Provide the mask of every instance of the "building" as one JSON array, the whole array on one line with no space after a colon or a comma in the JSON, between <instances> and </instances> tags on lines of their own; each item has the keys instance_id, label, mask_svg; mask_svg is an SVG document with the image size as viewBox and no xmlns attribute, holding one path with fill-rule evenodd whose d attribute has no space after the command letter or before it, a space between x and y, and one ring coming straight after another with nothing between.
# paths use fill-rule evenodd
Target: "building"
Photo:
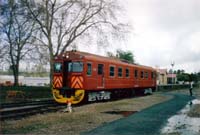
<instances>
[{"instance_id":1,"label":"building","mask_svg":"<svg viewBox=\"0 0 200 135\"><path fill-rule=\"evenodd\" d=\"M19 85L32 86L44 86L48 85L50 80L49 77L29 77L19 76ZM13 85L14 81L14 77L10 75L0 75L0 85L3 85L8 86Z\"/></svg>"},{"instance_id":2,"label":"building","mask_svg":"<svg viewBox=\"0 0 200 135\"><path fill-rule=\"evenodd\" d=\"M167 77L168 73L167 75L167 69L157 69L157 84L160 85L167 85Z\"/></svg>"},{"instance_id":3,"label":"building","mask_svg":"<svg viewBox=\"0 0 200 135\"><path fill-rule=\"evenodd\" d=\"M177 80L177 75L172 73L169 73L167 76L167 83L170 84L176 84Z\"/></svg>"}]
</instances>

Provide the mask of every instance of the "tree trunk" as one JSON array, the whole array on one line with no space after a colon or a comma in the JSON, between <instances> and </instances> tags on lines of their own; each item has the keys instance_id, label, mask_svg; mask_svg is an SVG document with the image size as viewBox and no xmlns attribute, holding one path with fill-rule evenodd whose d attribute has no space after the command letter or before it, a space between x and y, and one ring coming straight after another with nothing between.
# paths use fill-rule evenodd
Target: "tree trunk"
<instances>
[{"instance_id":1,"label":"tree trunk","mask_svg":"<svg viewBox=\"0 0 200 135\"><path fill-rule=\"evenodd\" d=\"M52 88L53 85L52 84L53 80L52 82L53 78L53 57L51 57L50 60L50 75L49 73L50 81L50 87Z\"/></svg>"},{"instance_id":2,"label":"tree trunk","mask_svg":"<svg viewBox=\"0 0 200 135\"><path fill-rule=\"evenodd\" d=\"M53 52L52 43L50 39L49 42L49 47L50 61L50 85L51 89L53 86L52 81L53 83L52 79L53 81L53 72L54 66L53 68L54 63L53 65L54 56Z\"/></svg>"},{"instance_id":3,"label":"tree trunk","mask_svg":"<svg viewBox=\"0 0 200 135\"><path fill-rule=\"evenodd\" d=\"M18 74L15 74L14 77L14 86L18 86L19 84L19 79Z\"/></svg>"},{"instance_id":4,"label":"tree trunk","mask_svg":"<svg viewBox=\"0 0 200 135\"><path fill-rule=\"evenodd\" d=\"M12 70L13 70L14 80L14 86L18 86L19 84L19 73L18 68L19 70L19 64L15 64L17 65L13 65Z\"/></svg>"}]
</instances>

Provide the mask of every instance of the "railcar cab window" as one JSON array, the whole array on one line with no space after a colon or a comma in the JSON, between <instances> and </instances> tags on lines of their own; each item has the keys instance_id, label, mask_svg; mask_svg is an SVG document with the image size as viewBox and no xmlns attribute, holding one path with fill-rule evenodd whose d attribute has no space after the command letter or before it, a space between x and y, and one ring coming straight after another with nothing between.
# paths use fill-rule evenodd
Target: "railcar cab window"
<instances>
[{"instance_id":1,"label":"railcar cab window","mask_svg":"<svg viewBox=\"0 0 200 135\"><path fill-rule=\"evenodd\" d=\"M130 69L126 68L126 77L129 77L129 70Z\"/></svg>"},{"instance_id":2,"label":"railcar cab window","mask_svg":"<svg viewBox=\"0 0 200 135\"><path fill-rule=\"evenodd\" d=\"M68 72L82 72L83 70L83 63L81 62L70 62L68 65Z\"/></svg>"},{"instance_id":3,"label":"railcar cab window","mask_svg":"<svg viewBox=\"0 0 200 135\"><path fill-rule=\"evenodd\" d=\"M115 67L114 66L110 66L110 76L113 77L115 72Z\"/></svg>"},{"instance_id":4,"label":"railcar cab window","mask_svg":"<svg viewBox=\"0 0 200 135\"><path fill-rule=\"evenodd\" d=\"M91 63L87 63L87 75L91 75L92 73L92 64Z\"/></svg>"},{"instance_id":5,"label":"railcar cab window","mask_svg":"<svg viewBox=\"0 0 200 135\"><path fill-rule=\"evenodd\" d=\"M55 64L54 62L54 72L57 73L61 73L62 71L62 63L60 63L56 62Z\"/></svg>"},{"instance_id":6,"label":"railcar cab window","mask_svg":"<svg viewBox=\"0 0 200 135\"><path fill-rule=\"evenodd\" d=\"M118 69L118 77L122 77L122 68L120 66Z\"/></svg>"}]
</instances>

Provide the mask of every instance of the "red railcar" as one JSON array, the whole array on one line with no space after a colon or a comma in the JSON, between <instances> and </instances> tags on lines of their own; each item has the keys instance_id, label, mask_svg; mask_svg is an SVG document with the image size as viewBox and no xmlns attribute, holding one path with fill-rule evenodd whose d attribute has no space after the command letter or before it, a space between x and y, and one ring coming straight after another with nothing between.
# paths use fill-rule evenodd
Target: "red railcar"
<instances>
[{"instance_id":1,"label":"red railcar","mask_svg":"<svg viewBox=\"0 0 200 135\"><path fill-rule=\"evenodd\" d=\"M66 103L70 99L74 105L84 100L92 101L101 100L106 100L128 94L129 95L139 91L150 92L156 88L156 70L150 67L144 66L128 63L118 59L105 57L83 52L75 51L68 51L63 54L56 57L54 61L53 87L53 95L55 100L60 103Z\"/></svg>"}]
</instances>

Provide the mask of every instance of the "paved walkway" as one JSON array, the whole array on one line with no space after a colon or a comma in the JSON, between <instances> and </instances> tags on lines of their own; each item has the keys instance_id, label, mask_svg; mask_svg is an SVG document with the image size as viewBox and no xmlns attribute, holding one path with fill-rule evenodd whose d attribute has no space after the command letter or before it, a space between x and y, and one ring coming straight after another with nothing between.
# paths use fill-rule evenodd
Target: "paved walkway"
<instances>
[{"instance_id":1,"label":"paved walkway","mask_svg":"<svg viewBox=\"0 0 200 135\"><path fill-rule=\"evenodd\" d=\"M102 126L98 127L95 129L88 132L83 133L83 135L158 135L162 126L166 123L168 118L174 115L186 105L189 101L193 99L193 98L186 95L175 94L174 96L175 97L170 100L163 103L158 104L151 107L143 110L128 117L123 118L112 122L111 123L103 124Z\"/></svg>"}]
</instances>

